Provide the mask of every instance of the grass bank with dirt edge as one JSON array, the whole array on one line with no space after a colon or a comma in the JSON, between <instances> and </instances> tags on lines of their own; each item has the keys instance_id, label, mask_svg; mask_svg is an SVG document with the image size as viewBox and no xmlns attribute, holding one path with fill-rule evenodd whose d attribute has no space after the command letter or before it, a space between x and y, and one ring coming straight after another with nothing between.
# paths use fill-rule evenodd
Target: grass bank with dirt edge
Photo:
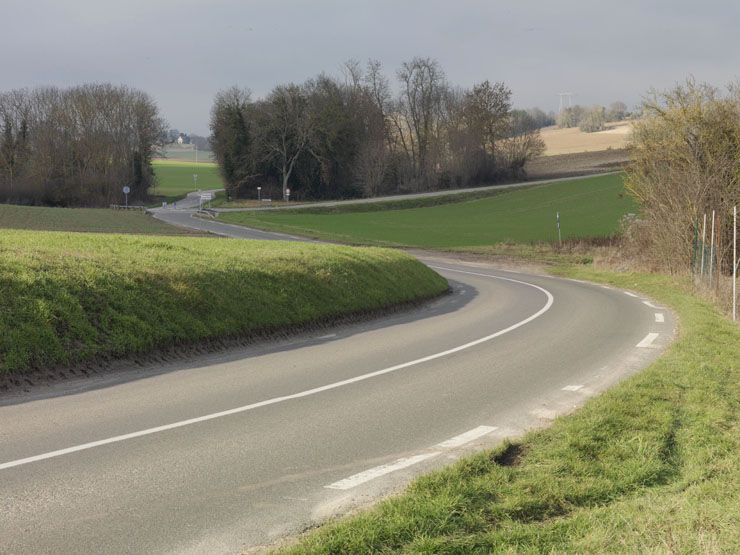
<instances>
[{"instance_id":1,"label":"grass bank with dirt edge","mask_svg":"<svg viewBox=\"0 0 740 555\"><path fill-rule=\"evenodd\" d=\"M598 271L588 267L564 266L554 270L557 274L637 290L671 307L680 316L680 337L659 360L643 371L588 402L577 412L557 419L550 428L528 434L521 441L464 459L453 466L417 479L407 491L353 517L323 526L286 551L290 553L370 553L374 552L489 553L740 553L740 480L740 431L738 427L740 379L740 328L722 317L713 307L690 294L690 283L660 275Z\"/></svg>"},{"instance_id":2,"label":"grass bank with dirt edge","mask_svg":"<svg viewBox=\"0 0 740 555\"><path fill-rule=\"evenodd\" d=\"M92 360L124 357L205 340L237 337L377 310L442 294L447 288L446 280L405 253L383 249L266 241L232 241L224 239L14 231L0 233L0 374L20 374L39 368L74 365Z\"/></svg>"}]
</instances>

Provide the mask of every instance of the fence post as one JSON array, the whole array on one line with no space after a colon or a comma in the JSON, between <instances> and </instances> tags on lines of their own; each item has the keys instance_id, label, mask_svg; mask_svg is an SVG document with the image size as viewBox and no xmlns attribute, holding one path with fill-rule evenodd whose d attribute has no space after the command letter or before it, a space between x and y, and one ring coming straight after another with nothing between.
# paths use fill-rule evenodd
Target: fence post
<instances>
[{"instance_id":1,"label":"fence post","mask_svg":"<svg viewBox=\"0 0 740 555\"><path fill-rule=\"evenodd\" d=\"M706 213L704 213L703 219L703 223L701 253L701 268L700 275L703 281L704 270L705 250L706 224Z\"/></svg>"},{"instance_id":2,"label":"fence post","mask_svg":"<svg viewBox=\"0 0 740 555\"><path fill-rule=\"evenodd\" d=\"M733 209L733 273L732 280L733 278L732 290L733 300L732 305L733 321L736 321L736 311L737 297L736 293L737 271L738 266L737 259L737 205L735 205Z\"/></svg>"},{"instance_id":3,"label":"fence post","mask_svg":"<svg viewBox=\"0 0 740 555\"><path fill-rule=\"evenodd\" d=\"M711 288L712 282L713 271L714 253L714 246L715 224L715 210L712 210L711 234L710 249L709 274L709 284Z\"/></svg>"}]
</instances>

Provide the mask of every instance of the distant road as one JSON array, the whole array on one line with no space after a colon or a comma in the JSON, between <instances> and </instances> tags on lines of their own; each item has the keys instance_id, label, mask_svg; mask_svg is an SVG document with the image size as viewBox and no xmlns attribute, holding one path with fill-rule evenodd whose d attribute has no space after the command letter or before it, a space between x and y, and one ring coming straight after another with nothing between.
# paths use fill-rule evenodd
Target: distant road
<instances>
[{"instance_id":1,"label":"distant road","mask_svg":"<svg viewBox=\"0 0 740 555\"><path fill-rule=\"evenodd\" d=\"M546 422L650 362L669 341L674 325L671 313L622 291L563 279L507 271L425 254L421 259L450 280L452 294L410 310L369 321L291 336L281 340L133 370L126 374L68 383L46 395L0 401L0 549L2 553L231 553L270 542L394 490L418 473L447 464L467 451ZM178 224L240 238L286 238L190 217L188 210L159 210L155 217Z\"/></svg>"},{"instance_id":2,"label":"distant road","mask_svg":"<svg viewBox=\"0 0 740 555\"><path fill-rule=\"evenodd\" d=\"M610 171L577 176L527 181L513 183L458 189L442 190L426 192L355 199L327 201L322 201L307 203L298 202L286 205L269 205L261 207L243 208L215 208L215 212L224 212L284 210L312 207L331 207L345 205L352 205L435 197L482 191L503 190L525 187L534 185L586 179L598 176L620 173L622 171ZM192 209L198 207L198 192L190 193L185 200L177 202L177 209ZM221 191L219 190L203 191L201 193ZM170 206L170 210L175 207Z\"/></svg>"}]
</instances>

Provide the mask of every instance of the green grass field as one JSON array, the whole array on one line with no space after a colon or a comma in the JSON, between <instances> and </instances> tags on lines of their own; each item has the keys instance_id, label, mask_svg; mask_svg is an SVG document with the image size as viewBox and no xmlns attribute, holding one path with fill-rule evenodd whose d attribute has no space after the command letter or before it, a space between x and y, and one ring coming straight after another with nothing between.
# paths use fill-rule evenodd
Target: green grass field
<instances>
[{"instance_id":1,"label":"green grass field","mask_svg":"<svg viewBox=\"0 0 740 555\"><path fill-rule=\"evenodd\" d=\"M153 166L157 182L156 186L150 189L150 194L157 197L159 201L165 200L170 202L183 197L188 193L198 189L205 190L223 188L223 183L216 164L211 162L199 162L196 167L194 162L175 160L153 160ZM197 187L192 176L197 173Z\"/></svg>"},{"instance_id":2,"label":"green grass field","mask_svg":"<svg viewBox=\"0 0 740 555\"><path fill-rule=\"evenodd\" d=\"M677 311L681 324L680 336L664 356L642 372L592 400L574 414L557 419L550 428L528 434L519 442L467 458L452 466L418 479L403 493L353 517L320 528L286 551L293 553L693 553L740 553L740 502L740 430L737 423L740 412L740 329L721 316L713 307L690 294L691 284L660 275L601 272L579 266L559 270L565 275L640 290Z\"/></svg>"},{"instance_id":3,"label":"green grass field","mask_svg":"<svg viewBox=\"0 0 740 555\"><path fill-rule=\"evenodd\" d=\"M168 160L178 160L191 162L195 162L195 151L191 149L189 145L184 147L169 146L164 149L164 158ZM214 159L212 150L197 150L198 162L212 162Z\"/></svg>"},{"instance_id":4,"label":"green grass field","mask_svg":"<svg viewBox=\"0 0 740 555\"><path fill-rule=\"evenodd\" d=\"M168 235L193 234L182 228L169 225L140 211L131 211L104 209L76 208L36 207L0 204L0 229L22 229L26 230L125 233Z\"/></svg>"},{"instance_id":5,"label":"green grass field","mask_svg":"<svg viewBox=\"0 0 740 555\"><path fill-rule=\"evenodd\" d=\"M193 342L239 336L323 320L347 314L374 310L439 294L448 288L444 279L408 255L393 250L279 242L233 241L223 239L63 233L7 230L0 234L0 372L20 373L35 368L76 364L97 357L120 357Z\"/></svg>"},{"instance_id":6,"label":"green grass field","mask_svg":"<svg viewBox=\"0 0 740 555\"><path fill-rule=\"evenodd\" d=\"M625 214L637 212L637 206L625 192L621 174L615 174L586 179L560 182L513 191L504 191L490 197L409 209L377 210L382 204L366 206L356 205L347 207L347 212L335 209L323 213L316 209L274 212L243 212L222 214L220 218L225 222L351 243L432 248L450 248L492 244L502 242L551 242L557 240L556 213L560 212L563 239L612 235L618 231L620 220Z\"/></svg>"}]
</instances>

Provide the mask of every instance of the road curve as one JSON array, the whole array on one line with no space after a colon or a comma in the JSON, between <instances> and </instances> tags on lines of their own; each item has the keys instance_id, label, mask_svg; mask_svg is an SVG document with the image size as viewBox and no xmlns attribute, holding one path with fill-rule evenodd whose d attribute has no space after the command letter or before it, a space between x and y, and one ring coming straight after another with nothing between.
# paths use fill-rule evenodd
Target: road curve
<instances>
[{"instance_id":1,"label":"road curve","mask_svg":"<svg viewBox=\"0 0 740 555\"><path fill-rule=\"evenodd\" d=\"M647 364L671 338L674 324L671 313L618 290L567 280L512 272L430 256L422 259L450 280L453 293L412 310L375 320L209 355L67 385L63 395L53 390L23 399L0 400L0 553L108 553L157 552L228 553L268 543L396 489L417 473L446 464L462 454L551 419ZM210 231L217 222L190 219L188 212L176 212L181 224ZM264 233L221 226L220 234L263 238Z\"/></svg>"}]
</instances>

